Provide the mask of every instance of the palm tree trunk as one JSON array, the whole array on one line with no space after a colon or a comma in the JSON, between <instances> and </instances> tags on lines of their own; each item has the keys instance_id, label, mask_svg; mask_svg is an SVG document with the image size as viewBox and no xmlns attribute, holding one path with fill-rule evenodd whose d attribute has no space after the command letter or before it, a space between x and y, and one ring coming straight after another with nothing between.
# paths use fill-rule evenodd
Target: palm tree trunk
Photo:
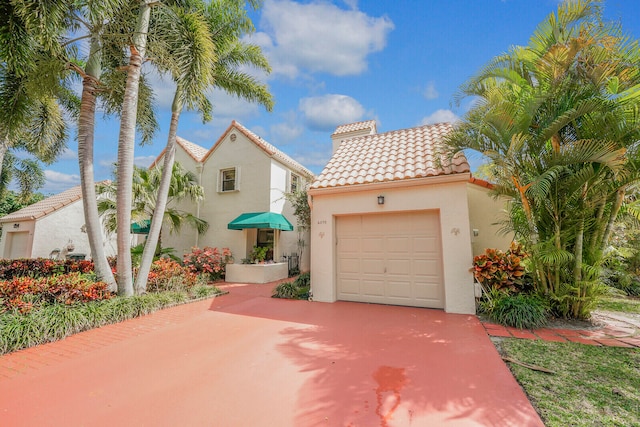
<instances>
[{"instance_id":1,"label":"palm tree trunk","mask_svg":"<svg viewBox=\"0 0 640 427\"><path fill-rule=\"evenodd\" d=\"M180 89L177 87L174 97L169 133L164 156L162 174L158 190L155 207L150 226L149 234L147 238L136 280L136 294L144 293L146 290L147 281L154 255L160 249L159 247L162 224L167 203L169 190L171 183L172 174L175 157L175 144L179 119L182 109L182 105L180 101Z\"/></svg>"},{"instance_id":2,"label":"palm tree trunk","mask_svg":"<svg viewBox=\"0 0 640 427\"><path fill-rule=\"evenodd\" d=\"M0 144L0 173L1 175L2 171L4 159L9 147L9 138L8 134L6 135L5 135L1 143Z\"/></svg>"},{"instance_id":3,"label":"palm tree trunk","mask_svg":"<svg viewBox=\"0 0 640 427\"><path fill-rule=\"evenodd\" d=\"M92 38L89 58L83 79L83 87L80 114L78 126L78 155L85 224L96 275L98 279L107 283L109 290L113 292L117 291L117 285L111 269L107 261L103 245L102 230L98 212L94 177L93 160L94 136L96 101L96 83L101 71L100 48L98 41Z\"/></svg>"},{"instance_id":4,"label":"palm tree trunk","mask_svg":"<svg viewBox=\"0 0 640 427\"><path fill-rule=\"evenodd\" d=\"M130 239L132 192L133 167L139 84L142 62L145 55L147 35L149 25L151 6L144 0L140 2L140 9L133 39L129 61L118 143L117 192L117 240L118 256L117 263L118 285L118 294L128 296L133 295L132 266L130 248Z\"/></svg>"},{"instance_id":5,"label":"palm tree trunk","mask_svg":"<svg viewBox=\"0 0 640 427\"><path fill-rule=\"evenodd\" d=\"M601 240L600 245L601 250L605 250L607 246L609 239L611 235L614 224L623 202L626 192L626 187L622 187L617 190L615 199L610 213L608 222Z\"/></svg>"}]
</instances>

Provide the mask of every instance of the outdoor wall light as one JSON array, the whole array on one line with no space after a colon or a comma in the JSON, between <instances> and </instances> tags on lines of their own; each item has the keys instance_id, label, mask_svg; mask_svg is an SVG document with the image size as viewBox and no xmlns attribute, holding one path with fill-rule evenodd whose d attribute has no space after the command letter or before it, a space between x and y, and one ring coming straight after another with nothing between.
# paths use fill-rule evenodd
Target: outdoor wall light
<instances>
[{"instance_id":1,"label":"outdoor wall light","mask_svg":"<svg viewBox=\"0 0 640 427\"><path fill-rule=\"evenodd\" d=\"M383 195L379 195L377 198L378 203L379 205L383 205L385 202L385 197Z\"/></svg>"}]
</instances>

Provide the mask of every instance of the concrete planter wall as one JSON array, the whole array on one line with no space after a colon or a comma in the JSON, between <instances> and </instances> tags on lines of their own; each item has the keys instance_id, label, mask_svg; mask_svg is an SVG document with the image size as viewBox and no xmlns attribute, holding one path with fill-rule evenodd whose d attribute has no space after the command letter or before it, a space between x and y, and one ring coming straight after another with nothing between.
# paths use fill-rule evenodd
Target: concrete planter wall
<instances>
[{"instance_id":1,"label":"concrete planter wall","mask_svg":"<svg viewBox=\"0 0 640 427\"><path fill-rule=\"evenodd\" d=\"M226 282L243 283L266 283L283 279L288 277L288 263L274 263L272 264L227 264L225 280Z\"/></svg>"}]
</instances>

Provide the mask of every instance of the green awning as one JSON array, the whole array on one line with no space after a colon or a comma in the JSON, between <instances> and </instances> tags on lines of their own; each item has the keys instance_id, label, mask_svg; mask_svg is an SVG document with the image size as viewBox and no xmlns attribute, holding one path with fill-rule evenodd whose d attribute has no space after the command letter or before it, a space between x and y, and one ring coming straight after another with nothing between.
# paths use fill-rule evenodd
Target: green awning
<instances>
[{"instance_id":1,"label":"green awning","mask_svg":"<svg viewBox=\"0 0 640 427\"><path fill-rule=\"evenodd\" d=\"M235 230L239 230L253 228L276 229L288 231L292 231L294 227L282 214L270 212L259 212L257 213L243 213L228 224L228 229Z\"/></svg>"},{"instance_id":2,"label":"green awning","mask_svg":"<svg viewBox=\"0 0 640 427\"><path fill-rule=\"evenodd\" d=\"M149 234L150 228L151 220L144 220L142 221L137 223L133 223L131 226L131 233L134 234Z\"/></svg>"}]
</instances>

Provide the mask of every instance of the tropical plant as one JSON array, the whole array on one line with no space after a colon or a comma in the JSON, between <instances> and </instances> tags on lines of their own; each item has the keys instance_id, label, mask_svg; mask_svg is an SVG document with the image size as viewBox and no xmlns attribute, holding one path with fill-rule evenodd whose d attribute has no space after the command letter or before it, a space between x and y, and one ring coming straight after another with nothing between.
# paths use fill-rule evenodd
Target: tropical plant
<instances>
[{"instance_id":1,"label":"tropical plant","mask_svg":"<svg viewBox=\"0 0 640 427\"><path fill-rule=\"evenodd\" d=\"M233 258L231 252L228 248L223 248L221 251L217 248L205 247L201 249L194 246L190 253L184 255L183 260L183 264L192 272L204 275L210 280L214 281L224 278L226 271L226 267L227 263L232 262Z\"/></svg>"},{"instance_id":2,"label":"tropical plant","mask_svg":"<svg viewBox=\"0 0 640 427\"><path fill-rule=\"evenodd\" d=\"M523 262L527 255L520 244L513 242L507 253L497 249L486 249L485 254L474 257L474 264L473 271L475 279L485 288L491 288L508 292L524 291L527 285L525 281L525 269Z\"/></svg>"},{"instance_id":3,"label":"tropical plant","mask_svg":"<svg viewBox=\"0 0 640 427\"><path fill-rule=\"evenodd\" d=\"M266 247L254 246L250 254L250 255L249 259L251 263L264 262L267 254L269 250L269 247Z\"/></svg>"},{"instance_id":4,"label":"tropical plant","mask_svg":"<svg viewBox=\"0 0 640 427\"><path fill-rule=\"evenodd\" d=\"M515 46L507 53L496 57L462 88L459 98L469 96L478 100L449 140L454 150L470 149L482 153L491 164L491 172L496 182L495 193L510 198L510 218L506 225L528 249L536 287L551 299L555 312L571 317L584 317L597 294L600 263L628 187L640 179L638 156L640 133L640 50L637 42L624 35L620 26L602 21L600 2L593 0L566 1L537 27L527 46Z\"/></svg>"},{"instance_id":5,"label":"tropical plant","mask_svg":"<svg viewBox=\"0 0 640 427\"><path fill-rule=\"evenodd\" d=\"M519 294L511 295L503 294L495 301L495 305L489 315L490 319L497 323L522 329L537 329L546 325L548 316L548 309L544 300L537 295L525 294Z\"/></svg>"},{"instance_id":6,"label":"tropical plant","mask_svg":"<svg viewBox=\"0 0 640 427\"><path fill-rule=\"evenodd\" d=\"M179 163L174 163L168 198L170 205L164 212L162 216L162 223L169 228L170 233L177 232L186 224L194 228L201 234L209 227L207 222L188 212L175 207L179 202L186 199L196 201L203 199L203 189L197 182L196 176L192 173L183 169ZM162 168L158 166L148 169L135 167L132 185L133 203L131 215L134 223L140 223L152 219L156 214L156 204L157 190L162 174ZM98 185L99 202L98 207L106 231L111 233L117 230L117 224L118 218L116 210L118 185L113 182L104 182ZM159 255L162 249L160 237L155 248L154 255Z\"/></svg>"}]
</instances>

